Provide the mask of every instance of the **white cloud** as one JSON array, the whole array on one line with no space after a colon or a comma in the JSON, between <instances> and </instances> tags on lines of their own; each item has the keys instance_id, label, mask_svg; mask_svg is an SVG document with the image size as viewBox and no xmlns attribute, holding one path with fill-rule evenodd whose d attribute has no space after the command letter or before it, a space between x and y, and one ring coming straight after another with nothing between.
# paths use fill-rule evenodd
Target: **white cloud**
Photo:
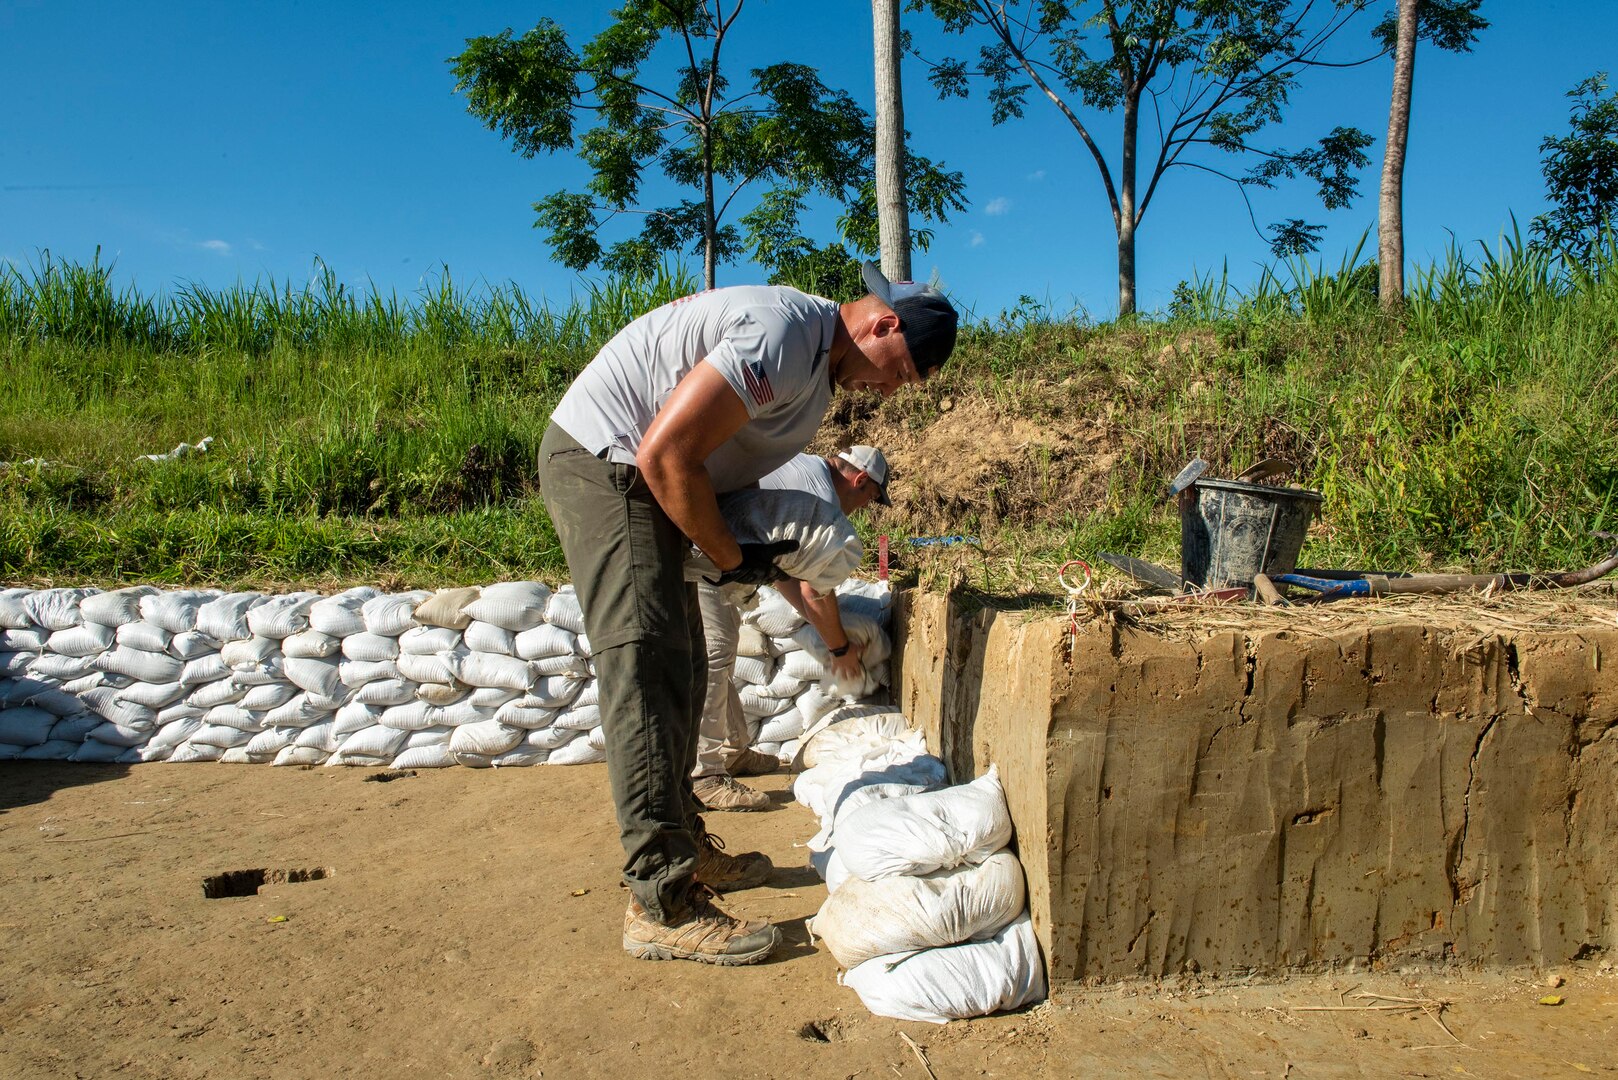
<instances>
[{"instance_id":1,"label":"white cloud","mask_svg":"<svg viewBox=\"0 0 1618 1080\"><path fill-rule=\"evenodd\" d=\"M1046 175L1045 169L1039 169L1027 175L1026 179L1035 182L1042 181Z\"/></svg>"},{"instance_id":2,"label":"white cloud","mask_svg":"<svg viewBox=\"0 0 1618 1080\"><path fill-rule=\"evenodd\" d=\"M974 248L982 246L986 242L983 233L975 230L971 232L969 240L969 246Z\"/></svg>"},{"instance_id":3,"label":"white cloud","mask_svg":"<svg viewBox=\"0 0 1618 1080\"><path fill-rule=\"evenodd\" d=\"M1009 212L1012 204L1009 199L1002 197L997 197L985 205L984 209L986 214L990 216L1003 216Z\"/></svg>"},{"instance_id":4,"label":"white cloud","mask_svg":"<svg viewBox=\"0 0 1618 1080\"><path fill-rule=\"evenodd\" d=\"M220 255L229 256L232 252L232 244L222 240L215 239L203 241L197 246L203 249Z\"/></svg>"}]
</instances>

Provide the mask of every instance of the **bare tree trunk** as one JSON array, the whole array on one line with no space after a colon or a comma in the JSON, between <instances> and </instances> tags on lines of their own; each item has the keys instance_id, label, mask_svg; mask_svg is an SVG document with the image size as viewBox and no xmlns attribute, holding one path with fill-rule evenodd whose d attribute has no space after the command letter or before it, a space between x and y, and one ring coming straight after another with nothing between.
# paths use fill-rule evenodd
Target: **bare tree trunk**
<instances>
[{"instance_id":1,"label":"bare tree trunk","mask_svg":"<svg viewBox=\"0 0 1618 1080\"><path fill-rule=\"evenodd\" d=\"M899 26L899 0L872 0L875 51L876 119L876 186L882 270L889 280L911 280L910 237L904 168L904 124L900 75L901 57Z\"/></svg>"},{"instance_id":2,"label":"bare tree trunk","mask_svg":"<svg viewBox=\"0 0 1618 1080\"><path fill-rule=\"evenodd\" d=\"M1136 216L1135 205L1137 164L1136 159L1139 101L1137 95L1125 95L1118 204L1115 213L1115 224L1118 240L1118 260L1119 318L1131 315L1136 312L1136 267L1135 252Z\"/></svg>"},{"instance_id":3,"label":"bare tree trunk","mask_svg":"<svg viewBox=\"0 0 1618 1080\"><path fill-rule=\"evenodd\" d=\"M716 287L716 255L717 224L715 212L715 195L714 191L712 141L705 124L702 139L704 206L704 289L711 290Z\"/></svg>"},{"instance_id":4,"label":"bare tree trunk","mask_svg":"<svg viewBox=\"0 0 1618 1080\"><path fill-rule=\"evenodd\" d=\"M1379 241L1379 299L1383 310L1395 310L1404 303L1404 246L1402 220L1402 185L1411 107L1419 0L1399 0L1397 36L1389 121L1381 183L1378 225Z\"/></svg>"}]
</instances>

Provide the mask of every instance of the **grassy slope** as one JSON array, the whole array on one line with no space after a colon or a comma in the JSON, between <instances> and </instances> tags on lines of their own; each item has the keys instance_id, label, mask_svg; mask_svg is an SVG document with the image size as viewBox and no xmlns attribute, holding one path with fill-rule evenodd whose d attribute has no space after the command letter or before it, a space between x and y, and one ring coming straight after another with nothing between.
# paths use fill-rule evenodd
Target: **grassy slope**
<instances>
[{"instance_id":1,"label":"grassy slope","mask_svg":"<svg viewBox=\"0 0 1618 1080\"><path fill-rule=\"evenodd\" d=\"M839 400L820 442L877 441L896 461L902 505L858 523L867 535L976 534L978 547L918 549L910 563L965 571L991 591L1045 585L1058 560L1112 549L1177 562L1177 517L1152 503L1160 484L1196 452L1227 477L1263 455L1286 456L1328 501L1305 558L1317 565L1539 569L1590 562L1602 547L1588 532L1618 528L1618 296L1615 275L1568 277L1533 253L1511 248L1474 266L1455 259L1420 276L1406 318L1384 320L1356 271L1325 275L1300 267L1241 298L1208 281L1186 291L1175 317L1120 325L1078 325L1019 315L968 332L945 376L889 402ZM379 581L396 586L566 575L532 480L534 454L550 407L573 374L621 321L690 287L676 276L642 289L609 287L565 311L540 310L513 289L466 296L447 285L410 303L346 294L329 279L308 290L184 291L172 301L113 295L100 268L48 266L0 284L0 462L40 457L54 464L0 469L0 578L8 582L145 581L256 585ZM131 459L210 435L211 452L161 464Z\"/></svg>"}]
</instances>

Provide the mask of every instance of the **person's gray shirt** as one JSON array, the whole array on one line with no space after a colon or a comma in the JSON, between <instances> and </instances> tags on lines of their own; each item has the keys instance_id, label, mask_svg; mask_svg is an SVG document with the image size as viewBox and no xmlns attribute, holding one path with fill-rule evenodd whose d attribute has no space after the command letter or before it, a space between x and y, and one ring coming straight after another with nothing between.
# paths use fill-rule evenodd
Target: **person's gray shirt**
<instances>
[{"instance_id":1,"label":"person's gray shirt","mask_svg":"<svg viewBox=\"0 0 1618 1080\"><path fill-rule=\"evenodd\" d=\"M833 394L828 358L840 309L835 302L785 287L744 286L712 290L673 301L633 321L610 340L571 385L550 419L588 450L611 460L633 464L643 435L680 380L703 361L719 372L742 400L751 419L732 437L715 450L704 462L717 492L733 491L752 484L803 450L816 433Z\"/></svg>"},{"instance_id":2,"label":"person's gray shirt","mask_svg":"<svg viewBox=\"0 0 1618 1080\"><path fill-rule=\"evenodd\" d=\"M804 491L830 503L841 511L841 504L832 476L832 467L823 456L805 453L796 456L760 480L759 487L767 489L783 489Z\"/></svg>"}]
</instances>

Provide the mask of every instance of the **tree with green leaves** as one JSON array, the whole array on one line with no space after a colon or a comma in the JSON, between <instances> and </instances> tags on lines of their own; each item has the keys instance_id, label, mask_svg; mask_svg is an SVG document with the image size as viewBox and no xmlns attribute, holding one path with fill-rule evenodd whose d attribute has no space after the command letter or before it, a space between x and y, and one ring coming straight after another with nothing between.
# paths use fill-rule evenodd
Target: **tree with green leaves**
<instances>
[{"instance_id":1,"label":"tree with green leaves","mask_svg":"<svg viewBox=\"0 0 1618 1080\"><path fill-rule=\"evenodd\" d=\"M1254 216L1248 191L1301 177L1314 181L1321 204L1328 210L1348 206L1355 197L1371 136L1352 126L1336 126L1311 145L1291 149L1269 142L1266 130L1280 121L1300 78L1312 69L1350 66L1374 60L1382 51L1372 44L1357 58L1337 58L1327 52L1372 0L1087 0L1073 4L1050 0L909 0L911 9L929 9L949 31L979 40L976 60L943 59L933 63L930 77L941 96L966 97L974 79L985 81L994 124L1023 116L1031 90L1047 99L1062 115L1093 158L1109 203L1116 231L1120 315L1135 311L1136 235L1163 178L1176 166L1202 170L1231 180L1241 192L1255 227L1279 256L1314 251L1323 228L1294 217L1262 229ZM1100 116L1121 113L1116 163L1101 149ZM1245 172L1233 172L1216 164L1219 158L1248 164ZM1155 145L1143 146L1142 122L1155 128Z\"/></svg>"},{"instance_id":2,"label":"tree with green leaves","mask_svg":"<svg viewBox=\"0 0 1618 1080\"><path fill-rule=\"evenodd\" d=\"M1468 51L1477 34L1489 24L1476 13L1483 0L1398 0L1397 11L1375 30L1394 59L1394 72L1378 212L1379 268L1378 293L1381 306L1387 311L1402 306L1404 299L1404 251L1402 205L1403 176L1407 150L1417 42L1423 36L1449 51Z\"/></svg>"},{"instance_id":3,"label":"tree with green leaves","mask_svg":"<svg viewBox=\"0 0 1618 1080\"><path fill-rule=\"evenodd\" d=\"M1547 136L1540 145L1543 172L1552 209L1534 220L1532 227L1535 242L1579 263L1588 263L1599 246L1609 240L1618 223L1618 93L1608 93L1607 72L1599 72L1579 82L1567 95L1574 102L1570 110L1570 133L1560 137Z\"/></svg>"},{"instance_id":4,"label":"tree with green leaves","mask_svg":"<svg viewBox=\"0 0 1618 1080\"><path fill-rule=\"evenodd\" d=\"M868 115L847 93L824 85L813 67L785 62L750 69L745 90L733 93L733 63L723 49L744 4L736 0L727 9L721 0L624 0L605 29L575 50L562 26L547 17L519 38L510 31L467 40L465 50L449 61L469 111L526 157L575 149L593 174L584 191L556 191L533 205L558 261L579 271L597 264L614 273L646 274L669 253L701 253L706 287L714 287L717 266L747 256L775 268L816 247L800 233L799 221L811 198L823 197L844 208L838 225L844 239L862 253L878 251L873 126ZM909 205L926 220L942 221L965 206L962 176L919 156L906 155ZM658 174L686 195L670 205L646 206L643 190ZM639 227L608 244L602 236L621 227L623 219L638 219ZM932 233L918 229L914 240L925 249Z\"/></svg>"}]
</instances>

